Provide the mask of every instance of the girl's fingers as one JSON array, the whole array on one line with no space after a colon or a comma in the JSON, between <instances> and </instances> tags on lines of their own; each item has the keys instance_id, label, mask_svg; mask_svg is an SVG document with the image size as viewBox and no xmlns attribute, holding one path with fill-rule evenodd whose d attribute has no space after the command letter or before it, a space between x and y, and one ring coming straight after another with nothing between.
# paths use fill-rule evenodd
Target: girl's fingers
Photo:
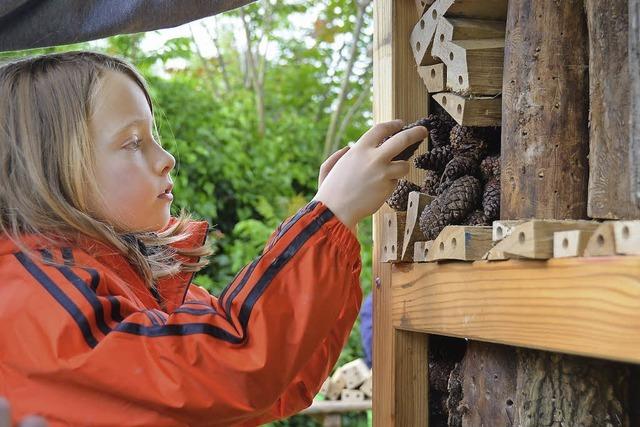
<instances>
[{"instance_id":1,"label":"girl's fingers","mask_svg":"<svg viewBox=\"0 0 640 427\"><path fill-rule=\"evenodd\" d=\"M395 134L401 130L404 124L403 120L392 120L394 121L383 122L375 125L364 134L359 141L364 145L371 147L377 147L385 138Z\"/></svg>"},{"instance_id":2,"label":"girl's fingers","mask_svg":"<svg viewBox=\"0 0 640 427\"><path fill-rule=\"evenodd\" d=\"M0 427L11 427L11 416L9 402L4 398L0 397Z\"/></svg>"},{"instance_id":3,"label":"girl's fingers","mask_svg":"<svg viewBox=\"0 0 640 427\"><path fill-rule=\"evenodd\" d=\"M386 175L388 179L397 180L402 178L408 174L410 169L410 165L408 161L395 161L390 163L390 164L386 169Z\"/></svg>"},{"instance_id":4,"label":"girl's fingers","mask_svg":"<svg viewBox=\"0 0 640 427\"><path fill-rule=\"evenodd\" d=\"M416 126L401 132L395 135L387 141L379 148L381 157L386 161L390 161L408 147L418 142L423 140L428 136L428 132L426 128L422 126Z\"/></svg>"}]
</instances>

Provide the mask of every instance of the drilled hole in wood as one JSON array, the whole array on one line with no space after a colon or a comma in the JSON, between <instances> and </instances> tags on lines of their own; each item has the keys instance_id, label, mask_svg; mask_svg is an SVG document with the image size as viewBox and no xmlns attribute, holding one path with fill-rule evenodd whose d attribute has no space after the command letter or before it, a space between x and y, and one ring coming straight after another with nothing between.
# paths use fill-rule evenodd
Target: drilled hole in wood
<instances>
[{"instance_id":1,"label":"drilled hole in wood","mask_svg":"<svg viewBox=\"0 0 640 427\"><path fill-rule=\"evenodd\" d=\"M430 73L431 77L431 78L435 79L436 77L436 73L435 69L432 69Z\"/></svg>"},{"instance_id":2,"label":"drilled hole in wood","mask_svg":"<svg viewBox=\"0 0 640 427\"><path fill-rule=\"evenodd\" d=\"M562 242L562 247L565 249L567 249L569 245L569 242L567 238L564 238Z\"/></svg>"},{"instance_id":3,"label":"drilled hole in wood","mask_svg":"<svg viewBox=\"0 0 640 427\"><path fill-rule=\"evenodd\" d=\"M446 35L442 34L440 36L440 42L444 42L445 40L445 36Z\"/></svg>"},{"instance_id":4,"label":"drilled hole in wood","mask_svg":"<svg viewBox=\"0 0 640 427\"><path fill-rule=\"evenodd\" d=\"M462 105L460 104L458 104L457 109L457 113L460 114L462 113Z\"/></svg>"},{"instance_id":5,"label":"drilled hole in wood","mask_svg":"<svg viewBox=\"0 0 640 427\"><path fill-rule=\"evenodd\" d=\"M395 245L392 245L391 251L393 252L391 253L395 253Z\"/></svg>"},{"instance_id":6,"label":"drilled hole in wood","mask_svg":"<svg viewBox=\"0 0 640 427\"><path fill-rule=\"evenodd\" d=\"M451 61L452 60L453 62L454 57L454 53L452 52L451 51L449 56Z\"/></svg>"},{"instance_id":7,"label":"drilled hole in wood","mask_svg":"<svg viewBox=\"0 0 640 427\"><path fill-rule=\"evenodd\" d=\"M420 42L416 42L416 50L419 51L420 51L421 47L421 46Z\"/></svg>"},{"instance_id":8,"label":"drilled hole in wood","mask_svg":"<svg viewBox=\"0 0 640 427\"><path fill-rule=\"evenodd\" d=\"M424 6L425 4L425 2L423 1L421 1L421 6Z\"/></svg>"},{"instance_id":9,"label":"drilled hole in wood","mask_svg":"<svg viewBox=\"0 0 640 427\"><path fill-rule=\"evenodd\" d=\"M605 240L604 236L600 234L600 235L597 236L597 242L598 246L604 246L605 242Z\"/></svg>"},{"instance_id":10,"label":"drilled hole in wood","mask_svg":"<svg viewBox=\"0 0 640 427\"><path fill-rule=\"evenodd\" d=\"M435 21L436 20L438 16L438 12L435 10L434 9L432 13L432 17Z\"/></svg>"},{"instance_id":11,"label":"drilled hole in wood","mask_svg":"<svg viewBox=\"0 0 640 427\"><path fill-rule=\"evenodd\" d=\"M392 222L391 218L388 222L388 226L391 227L392 226Z\"/></svg>"},{"instance_id":12,"label":"drilled hole in wood","mask_svg":"<svg viewBox=\"0 0 640 427\"><path fill-rule=\"evenodd\" d=\"M425 25L425 24L424 20L421 20L420 23L421 29L424 29Z\"/></svg>"},{"instance_id":13,"label":"drilled hole in wood","mask_svg":"<svg viewBox=\"0 0 640 427\"><path fill-rule=\"evenodd\" d=\"M462 85L464 82L464 80L462 76L459 76L458 80L460 85Z\"/></svg>"},{"instance_id":14,"label":"drilled hole in wood","mask_svg":"<svg viewBox=\"0 0 640 427\"><path fill-rule=\"evenodd\" d=\"M452 238L451 242L452 246L452 248L454 248L455 249L457 245L457 241L456 238Z\"/></svg>"},{"instance_id":15,"label":"drilled hole in wood","mask_svg":"<svg viewBox=\"0 0 640 427\"><path fill-rule=\"evenodd\" d=\"M441 242L439 246L440 251L444 251L445 247L444 242Z\"/></svg>"},{"instance_id":16,"label":"drilled hole in wood","mask_svg":"<svg viewBox=\"0 0 640 427\"><path fill-rule=\"evenodd\" d=\"M413 207L412 206L412 201L410 201L409 204L409 208Z\"/></svg>"},{"instance_id":17,"label":"drilled hole in wood","mask_svg":"<svg viewBox=\"0 0 640 427\"><path fill-rule=\"evenodd\" d=\"M522 244L524 244L526 239L526 236L524 232L520 232L519 235L519 242Z\"/></svg>"},{"instance_id":18,"label":"drilled hole in wood","mask_svg":"<svg viewBox=\"0 0 640 427\"><path fill-rule=\"evenodd\" d=\"M387 246L384 246L383 250L385 251L383 252L387 252L388 250Z\"/></svg>"},{"instance_id":19,"label":"drilled hole in wood","mask_svg":"<svg viewBox=\"0 0 640 427\"><path fill-rule=\"evenodd\" d=\"M506 402L507 407L508 406L511 406L515 403L510 399L509 398Z\"/></svg>"},{"instance_id":20,"label":"drilled hole in wood","mask_svg":"<svg viewBox=\"0 0 640 427\"><path fill-rule=\"evenodd\" d=\"M498 226L496 229L496 236L498 239L502 239L503 237L504 230L503 229L501 226Z\"/></svg>"},{"instance_id":21,"label":"drilled hole in wood","mask_svg":"<svg viewBox=\"0 0 640 427\"><path fill-rule=\"evenodd\" d=\"M624 226L622 230L622 234L624 239L629 239L630 235L630 231L628 226Z\"/></svg>"},{"instance_id":22,"label":"drilled hole in wood","mask_svg":"<svg viewBox=\"0 0 640 427\"><path fill-rule=\"evenodd\" d=\"M442 102L443 106L446 106L447 102L447 100L446 96L443 96L442 98Z\"/></svg>"},{"instance_id":23,"label":"drilled hole in wood","mask_svg":"<svg viewBox=\"0 0 640 427\"><path fill-rule=\"evenodd\" d=\"M410 234L410 230L408 228L406 231L407 236L408 235Z\"/></svg>"}]
</instances>

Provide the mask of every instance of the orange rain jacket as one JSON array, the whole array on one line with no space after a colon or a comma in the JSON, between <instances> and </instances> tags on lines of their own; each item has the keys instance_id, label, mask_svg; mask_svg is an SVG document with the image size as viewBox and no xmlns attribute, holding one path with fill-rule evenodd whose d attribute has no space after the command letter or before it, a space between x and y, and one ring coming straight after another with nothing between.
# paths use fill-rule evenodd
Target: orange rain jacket
<instances>
[{"instance_id":1,"label":"orange rain jacket","mask_svg":"<svg viewBox=\"0 0 640 427\"><path fill-rule=\"evenodd\" d=\"M218 298L191 283L191 273L159 281L156 295L149 291L126 260L96 241L83 247L47 249L32 243L42 257L61 261L59 266L46 265L42 259L30 259L7 239L0 240L0 394L9 398L15 422L28 413L40 413L54 426L253 426L291 415L308 406L333 367L357 316L362 296L360 286L360 246L354 234L321 202L313 201L276 229L260 257L242 269ZM208 225L204 222L193 222L191 245L204 241Z\"/></svg>"}]
</instances>

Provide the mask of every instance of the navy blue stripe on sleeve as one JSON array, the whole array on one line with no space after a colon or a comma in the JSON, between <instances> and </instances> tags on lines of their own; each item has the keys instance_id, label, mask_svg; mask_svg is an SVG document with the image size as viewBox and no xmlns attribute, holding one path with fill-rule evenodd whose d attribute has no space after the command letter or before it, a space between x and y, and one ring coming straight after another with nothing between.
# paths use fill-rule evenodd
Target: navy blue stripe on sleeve
<instances>
[{"instance_id":1,"label":"navy blue stripe on sleeve","mask_svg":"<svg viewBox=\"0 0 640 427\"><path fill-rule=\"evenodd\" d=\"M98 343L91 330L88 320L78 307L55 283L52 279L47 276L32 260L20 251L19 253L13 254L29 273L69 314L78 326L82 334L85 341L89 347L94 348Z\"/></svg>"}]
</instances>

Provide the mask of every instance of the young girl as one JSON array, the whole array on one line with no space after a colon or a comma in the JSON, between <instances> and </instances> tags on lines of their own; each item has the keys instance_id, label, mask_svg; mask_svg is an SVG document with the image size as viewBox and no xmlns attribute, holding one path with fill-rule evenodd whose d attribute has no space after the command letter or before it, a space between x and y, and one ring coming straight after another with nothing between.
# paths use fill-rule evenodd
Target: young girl
<instances>
[{"instance_id":1,"label":"young girl","mask_svg":"<svg viewBox=\"0 0 640 427\"><path fill-rule=\"evenodd\" d=\"M309 405L335 363L357 315L361 301L359 244L355 235L356 224L381 206L402 176L408 172L408 161L391 161L399 153L428 134L421 126L400 132L378 147L384 138L401 130L400 120L374 126L350 150L339 151L322 165L320 187L314 199L274 232L260 257L242 269L218 298L190 282L193 274L205 265L210 250L206 242L207 223L192 220L186 213L171 219L173 157L153 138L153 107L141 76L124 61L97 53L72 52L23 59L0 68L0 326L0 393L11 403L14 422L31 413L43 415L51 425L140 426L253 426L294 414Z\"/></svg>"}]
</instances>

